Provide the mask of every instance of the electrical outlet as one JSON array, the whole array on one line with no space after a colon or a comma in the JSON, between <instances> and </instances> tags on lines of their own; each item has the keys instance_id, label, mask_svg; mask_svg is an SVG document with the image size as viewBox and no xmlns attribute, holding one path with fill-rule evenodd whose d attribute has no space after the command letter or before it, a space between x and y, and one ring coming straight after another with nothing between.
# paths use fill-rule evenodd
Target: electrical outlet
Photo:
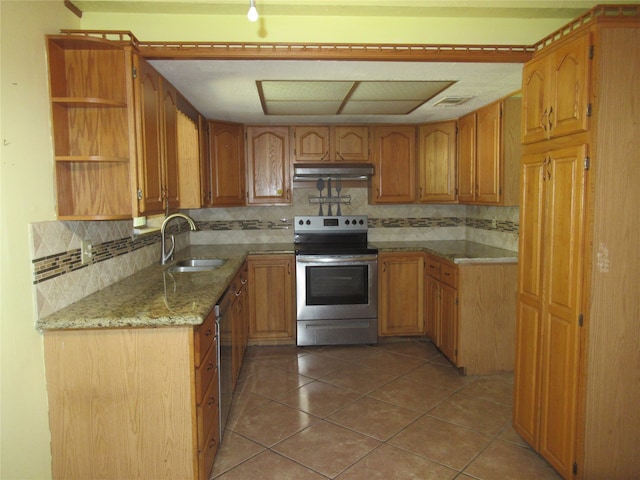
<instances>
[{"instance_id":1,"label":"electrical outlet","mask_svg":"<svg viewBox=\"0 0 640 480\"><path fill-rule=\"evenodd\" d=\"M92 244L91 240L82 240L81 245L81 264L85 265L90 263L93 255L92 248Z\"/></svg>"}]
</instances>

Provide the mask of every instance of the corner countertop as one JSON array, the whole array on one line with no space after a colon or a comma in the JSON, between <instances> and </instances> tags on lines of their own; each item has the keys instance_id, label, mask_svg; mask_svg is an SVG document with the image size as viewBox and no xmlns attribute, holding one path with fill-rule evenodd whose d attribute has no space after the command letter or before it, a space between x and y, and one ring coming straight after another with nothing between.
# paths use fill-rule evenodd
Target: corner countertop
<instances>
[{"instance_id":1,"label":"corner countertop","mask_svg":"<svg viewBox=\"0 0 640 480\"><path fill-rule=\"evenodd\" d=\"M464 240L444 240L440 241L414 241L406 242L402 241L394 242L371 242L378 248L380 252L408 252L423 251L448 260L456 264L493 263L517 263L518 259L518 252L489 246Z\"/></svg>"},{"instance_id":2,"label":"corner countertop","mask_svg":"<svg viewBox=\"0 0 640 480\"><path fill-rule=\"evenodd\" d=\"M294 254L294 247L292 243L276 244L194 245L178 252L176 260L184 258L223 258L227 260L223 266L213 271L182 273L169 273L166 266L155 264L96 292L48 316L38 319L36 326L39 331L120 328L149 328L184 325L198 325L202 323L228 287L248 255L273 254ZM371 242L382 252L420 251L430 253L458 264L483 263L517 263L517 252L500 249L466 241L413 241L409 242Z\"/></svg>"},{"instance_id":3,"label":"corner countertop","mask_svg":"<svg viewBox=\"0 0 640 480\"><path fill-rule=\"evenodd\" d=\"M177 252L176 261L183 258L223 258L227 260L223 266L213 271L182 273L168 273L168 266L155 264L98 291L48 316L38 319L35 327L40 330L91 329L193 325L201 324L223 294L249 254L294 254L293 244L241 244L231 245L192 246Z\"/></svg>"}]
</instances>

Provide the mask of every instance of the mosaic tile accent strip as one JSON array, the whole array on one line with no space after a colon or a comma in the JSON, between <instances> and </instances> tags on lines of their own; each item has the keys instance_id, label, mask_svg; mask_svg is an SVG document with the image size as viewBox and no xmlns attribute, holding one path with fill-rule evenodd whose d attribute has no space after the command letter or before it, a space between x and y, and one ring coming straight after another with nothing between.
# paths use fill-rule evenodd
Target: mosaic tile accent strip
<instances>
[{"instance_id":1,"label":"mosaic tile accent strip","mask_svg":"<svg viewBox=\"0 0 640 480\"><path fill-rule=\"evenodd\" d=\"M37 284L86 267L127 254L142 248L156 244L161 241L159 232L136 237L127 236L93 245L93 256L90 263L83 265L81 261L79 248L37 258L32 261L33 267L33 284ZM466 227L494 232L518 233L518 224L512 221L475 218L447 217L374 218L370 217L368 221L369 228L374 229L397 228L427 228ZM198 229L202 231L243 231L280 230L293 228L289 221L252 220L196 221ZM175 235L189 230L186 224L176 224L168 229L168 233Z\"/></svg>"}]
</instances>

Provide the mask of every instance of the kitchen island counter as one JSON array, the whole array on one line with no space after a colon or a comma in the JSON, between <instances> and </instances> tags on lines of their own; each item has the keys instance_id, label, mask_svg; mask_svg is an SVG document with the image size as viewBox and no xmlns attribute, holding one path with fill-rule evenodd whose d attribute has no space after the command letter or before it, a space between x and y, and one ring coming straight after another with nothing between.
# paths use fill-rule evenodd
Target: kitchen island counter
<instances>
[{"instance_id":1,"label":"kitchen island counter","mask_svg":"<svg viewBox=\"0 0 640 480\"><path fill-rule=\"evenodd\" d=\"M201 324L227 288L248 255L293 253L293 244L240 244L236 245L197 245L185 248L176 254L176 261L185 258L223 258L227 261L216 270L184 273L174 273L167 271L174 261L166 265L154 264L128 277L102 289L50 315L39 319L35 325L38 330L117 328L136 327L156 327Z\"/></svg>"}]
</instances>

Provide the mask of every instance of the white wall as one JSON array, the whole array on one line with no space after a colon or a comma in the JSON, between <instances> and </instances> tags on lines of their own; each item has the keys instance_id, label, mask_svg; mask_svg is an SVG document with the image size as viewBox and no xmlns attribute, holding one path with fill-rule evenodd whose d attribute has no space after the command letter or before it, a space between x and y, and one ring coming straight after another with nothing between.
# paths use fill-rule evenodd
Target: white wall
<instances>
[{"instance_id":1,"label":"white wall","mask_svg":"<svg viewBox=\"0 0 640 480\"><path fill-rule=\"evenodd\" d=\"M42 337L35 329L35 315L32 291L29 222L55 219L53 183L53 167L44 34L57 33L60 28L79 28L80 21L64 7L62 1L22 1L0 0L1 35L0 78L0 290L0 409L0 476L3 480L26 479L45 479L51 477L48 419L44 372Z\"/></svg>"}]
</instances>

